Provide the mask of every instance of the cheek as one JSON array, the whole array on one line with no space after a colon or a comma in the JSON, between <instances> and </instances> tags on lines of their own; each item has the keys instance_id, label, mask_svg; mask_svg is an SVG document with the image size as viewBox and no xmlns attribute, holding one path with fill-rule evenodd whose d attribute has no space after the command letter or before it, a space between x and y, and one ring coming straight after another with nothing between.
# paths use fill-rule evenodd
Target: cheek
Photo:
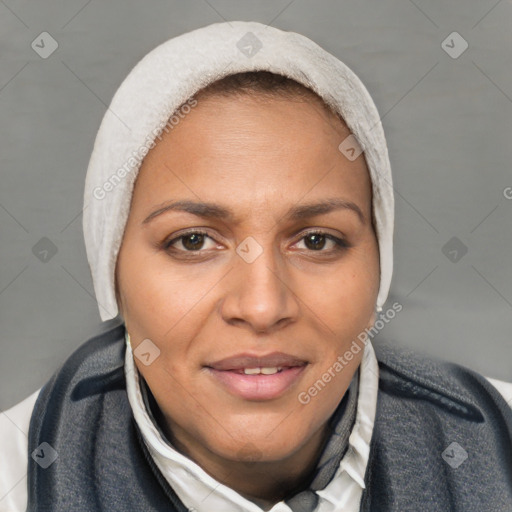
<instances>
[{"instance_id":1,"label":"cheek","mask_svg":"<svg viewBox=\"0 0 512 512\"><path fill-rule=\"evenodd\" d=\"M361 246L360 248L352 248L353 253L328 270L328 276L317 280L307 279L303 281L305 285L301 294L305 297L305 301L313 310L335 333L339 334L344 338L354 334L354 329L358 331L366 327L374 308L379 286L378 256L372 255L370 248Z\"/></svg>"},{"instance_id":2,"label":"cheek","mask_svg":"<svg viewBox=\"0 0 512 512\"><path fill-rule=\"evenodd\" d=\"M170 329L176 322L183 317L198 303L208 287L208 283L204 281L205 276L197 276L195 272L188 269L172 266L166 259L165 253L155 255L142 250L135 249L127 245L126 250L120 257L118 264L121 289L127 313L126 317L131 319L133 323L157 336L161 335Z\"/></svg>"}]
</instances>

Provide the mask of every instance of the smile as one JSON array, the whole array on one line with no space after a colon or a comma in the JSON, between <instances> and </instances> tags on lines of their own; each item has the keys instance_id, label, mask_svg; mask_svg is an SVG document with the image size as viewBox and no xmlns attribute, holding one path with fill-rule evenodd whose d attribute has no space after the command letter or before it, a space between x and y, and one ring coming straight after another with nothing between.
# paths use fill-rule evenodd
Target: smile
<instances>
[{"instance_id":1,"label":"smile","mask_svg":"<svg viewBox=\"0 0 512 512\"><path fill-rule=\"evenodd\" d=\"M305 360L283 353L274 353L264 356L256 356L243 354L212 363L206 366L210 375L217 384L231 394L247 400L258 401L272 400L280 397L296 384L308 364Z\"/></svg>"},{"instance_id":2,"label":"smile","mask_svg":"<svg viewBox=\"0 0 512 512\"><path fill-rule=\"evenodd\" d=\"M259 375L257 374L271 375L282 371L283 369L284 368L272 367L266 367L264 368L259 367L255 368L246 368L237 372L242 373L246 375Z\"/></svg>"}]
</instances>

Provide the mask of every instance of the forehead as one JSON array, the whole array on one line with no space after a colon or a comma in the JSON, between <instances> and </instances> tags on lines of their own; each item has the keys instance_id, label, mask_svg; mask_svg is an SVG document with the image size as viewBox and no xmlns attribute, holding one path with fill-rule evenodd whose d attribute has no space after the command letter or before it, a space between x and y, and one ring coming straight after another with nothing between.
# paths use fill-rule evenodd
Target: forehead
<instances>
[{"instance_id":1,"label":"forehead","mask_svg":"<svg viewBox=\"0 0 512 512\"><path fill-rule=\"evenodd\" d=\"M144 159L134 188L134 205L155 205L167 200L186 198L228 203L241 208L278 208L283 201L297 202L302 198L309 200L336 195L359 203L360 209L368 211L371 201L371 183L363 154L351 162L338 149L339 144L350 134L348 128L319 102L252 96L231 97L217 96L202 97L198 94L197 105L162 137Z\"/></svg>"}]
</instances>

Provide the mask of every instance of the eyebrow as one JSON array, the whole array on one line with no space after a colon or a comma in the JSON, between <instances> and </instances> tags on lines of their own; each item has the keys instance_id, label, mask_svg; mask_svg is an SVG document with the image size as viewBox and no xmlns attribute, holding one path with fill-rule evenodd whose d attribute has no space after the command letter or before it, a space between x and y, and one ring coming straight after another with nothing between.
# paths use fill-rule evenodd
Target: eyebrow
<instances>
[{"instance_id":1,"label":"eyebrow","mask_svg":"<svg viewBox=\"0 0 512 512\"><path fill-rule=\"evenodd\" d=\"M169 201L161 204L158 209L149 214L140 224L146 224L158 216L169 211L183 211L204 218L214 218L228 221L235 222L236 218L232 210L215 203L207 202L199 202L187 200L182 200L178 201ZM357 216L362 224L366 224L366 219L359 206L355 203L338 198L329 198L321 201L298 205L291 207L282 218L292 220L299 220L320 215L325 214L338 210L346 210L354 212Z\"/></svg>"}]
</instances>

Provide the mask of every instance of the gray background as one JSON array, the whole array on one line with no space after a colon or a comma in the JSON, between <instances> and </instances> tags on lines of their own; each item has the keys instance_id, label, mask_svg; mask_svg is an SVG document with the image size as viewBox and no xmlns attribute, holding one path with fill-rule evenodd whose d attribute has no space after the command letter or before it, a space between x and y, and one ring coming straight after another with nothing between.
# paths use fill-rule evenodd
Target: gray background
<instances>
[{"instance_id":1,"label":"gray background","mask_svg":"<svg viewBox=\"0 0 512 512\"><path fill-rule=\"evenodd\" d=\"M405 309L378 335L431 354L465 364L489 376L512 381L512 291L511 252L512 201L503 194L512 184L511 160L512 82L512 4L510 0L432 1L409 0L291 1L166 0L139 2L123 0L24 1L0 0L0 237L0 410L10 407L44 384L72 351L101 328L83 241L81 207L86 167L103 113L120 83L140 58L166 39L205 25L224 20L253 20L306 35L350 66L367 86L381 113L390 151L396 195L395 268L389 304L399 300ZM44 30L50 33L60 46L52 55L43 60L30 45ZM441 43L455 30L467 41L469 48L455 60L445 52ZM58 250L46 263L34 255L33 246L47 236ZM457 262L450 246L442 250L452 237L459 239ZM459 51L460 42L446 42ZM468 252L460 259L462 243Z\"/></svg>"}]
</instances>

